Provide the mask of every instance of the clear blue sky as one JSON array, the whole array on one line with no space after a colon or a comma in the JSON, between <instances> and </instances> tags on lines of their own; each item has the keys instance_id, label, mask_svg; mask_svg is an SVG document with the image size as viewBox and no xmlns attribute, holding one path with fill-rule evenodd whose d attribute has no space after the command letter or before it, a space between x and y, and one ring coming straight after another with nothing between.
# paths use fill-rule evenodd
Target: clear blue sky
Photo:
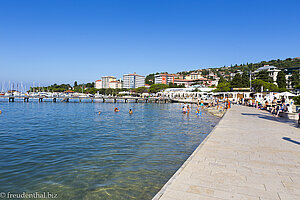
<instances>
[{"instance_id":1,"label":"clear blue sky","mask_svg":"<svg viewBox=\"0 0 300 200\"><path fill-rule=\"evenodd\" d=\"M7 80L29 82L34 81L41 84L56 83L90 82L98 79L103 75L114 75L121 78L124 73L135 72L144 75L151 73L163 71L174 72L209 67L216 67L226 65L300 56L300 1L256 0L238 0L234 1L226 0L179 0L109 0L103 1L95 0L0 0L0 83Z\"/></svg>"}]
</instances>

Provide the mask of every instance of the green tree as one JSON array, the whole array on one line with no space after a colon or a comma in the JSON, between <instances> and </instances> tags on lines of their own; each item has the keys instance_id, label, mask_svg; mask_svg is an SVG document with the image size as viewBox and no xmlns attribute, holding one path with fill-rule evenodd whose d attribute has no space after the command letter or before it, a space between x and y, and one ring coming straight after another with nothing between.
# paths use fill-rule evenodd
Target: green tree
<instances>
[{"instance_id":1,"label":"green tree","mask_svg":"<svg viewBox=\"0 0 300 200\"><path fill-rule=\"evenodd\" d=\"M299 72L295 71L295 73L294 71L291 77L290 76L291 82L291 84L294 88L295 86L300 84L300 76Z\"/></svg>"},{"instance_id":2,"label":"green tree","mask_svg":"<svg viewBox=\"0 0 300 200\"><path fill-rule=\"evenodd\" d=\"M147 91L149 90L145 87L138 87L140 88L136 88L135 91L135 92L140 94L145 93L149 92Z\"/></svg>"},{"instance_id":3,"label":"green tree","mask_svg":"<svg viewBox=\"0 0 300 200\"><path fill-rule=\"evenodd\" d=\"M220 83L217 85L217 89L213 90L215 92L228 92L231 90L231 86L230 83L226 82L228 83Z\"/></svg>"},{"instance_id":4,"label":"green tree","mask_svg":"<svg viewBox=\"0 0 300 200\"><path fill-rule=\"evenodd\" d=\"M280 71L277 76L277 80L276 81L279 88L286 88L286 82L285 73L282 71Z\"/></svg>"},{"instance_id":5,"label":"green tree","mask_svg":"<svg viewBox=\"0 0 300 200\"><path fill-rule=\"evenodd\" d=\"M245 71L242 75L242 87L245 88L250 87L250 80L248 75Z\"/></svg>"},{"instance_id":6,"label":"green tree","mask_svg":"<svg viewBox=\"0 0 300 200\"><path fill-rule=\"evenodd\" d=\"M160 91L165 89L168 88L168 85L164 84L154 84L150 86L149 92L151 93L155 93L160 92Z\"/></svg>"},{"instance_id":7,"label":"green tree","mask_svg":"<svg viewBox=\"0 0 300 200\"><path fill-rule=\"evenodd\" d=\"M239 88L243 86L242 81L242 77L238 72L233 78L231 82L231 87L235 88Z\"/></svg>"},{"instance_id":8,"label":"green tree","mask_svg":"<svg viewBox=\"0 0 300 200\"><path fill-rule=\"evenodd\" d=\"M294 100L296 105L300 105L300 95L297 96L292 99Z\"/></svg>"},{"instance_id":9,"label":"green tree","mask_svg":"<svg viewBox=\"0 0 300 200\"><path fill-rule=\"evenodd\" d=\"M263 71L259 71L256 77L258 79L262 80L266 82L272 83L273 81L271 77L270 78L269 74L267 70L261 70Z\"/></svg>"},{"instance_id":10,"label":"green tree","mask_svg":"<svg viewBox=\"0 0 300 200\"><path fill-rule=\"evenodd\" d=\"M155 74L150 74L146 76L145 81L146 84L150 85L154 84L155 78Z\"/></svg>"},{"instance_id":11,"label":"green tree","mask_svg":"<svg viewBox=\"0 0 300 200\"><path fill-rule=\"evenodd\" d=\"M220 76L220 78L218 82L218 84L222 83L226 83L226 81L223 76Z\"/></svg>"},{"instance_id":12,"label":"green tree","mask_svg":"<svg viewBox=\"0 0 300 200\"><path fill-rule=\"evenodd\" d=\"M256 79L252 81L252 86L256 92L262 92L262 90L263 88L263 91L276 92L281 91L283 91L279 89L278 86L272 83L269 83L259 79Z\"/></svg>"},{"instance_id":13,"label":"green tree","mask_svg":"<svg viewBox=\"0 0 300 200\"><path fill-rule=\"evenodd\" d=\"M78 84L76 80L74 83L74 87L76 87Z\"/></svg>"}]
</instances>

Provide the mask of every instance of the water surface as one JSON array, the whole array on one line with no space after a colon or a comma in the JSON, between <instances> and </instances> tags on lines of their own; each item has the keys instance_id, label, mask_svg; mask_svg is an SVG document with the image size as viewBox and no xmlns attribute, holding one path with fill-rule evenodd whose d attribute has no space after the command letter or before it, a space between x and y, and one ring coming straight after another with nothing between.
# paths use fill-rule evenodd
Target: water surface
<instances>
[{"instance_id":1,"label":"water surface","mask_svg":"<svg viewBox=\"0 0 300 200\"><path fill-rule=\"evenodd\" d=\"M31 102L27 103L21 102L8 103L1 101L0 106L1 113L0 118L0 192L26 193L37 192L49 192L58 194L58 199L151 199L204 139L217 123L218 119L204 112L198 118L194 109L190 115L183 115L179 104L109 103L73 103ZM112 112L115 105L121 110L117 113ZM134 113L130 116L128 112L131 107ZM98 111L103 112L99 116Z\"/></svg>"}]
</instances>

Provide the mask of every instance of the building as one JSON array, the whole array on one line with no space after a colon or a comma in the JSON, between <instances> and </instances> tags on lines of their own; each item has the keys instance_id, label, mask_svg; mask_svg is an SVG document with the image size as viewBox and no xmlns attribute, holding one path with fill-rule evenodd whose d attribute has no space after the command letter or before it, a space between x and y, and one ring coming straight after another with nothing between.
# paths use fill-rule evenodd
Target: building
<instances>
[{"instance_id":1,"label":"building","mask_svg":"<svg viewBox=\"0 0 300 200\"><path fill-rule=\"evenodd\" d=\"M121 81L110 81L109 84L109 88L115 89L120 88L122 88L122 84Z\"/></svg>"},{"instance_id":2,"label":"building","mask_svg":"<svg viewBox=\"0 0 300 200\"><path fill-rule=\"evenodd\" d=\"M181 85L183 85L187 88L191 86L191 85L196 83L196 81L194 80L178 79L175 79L174 82L174 84Z\"/></svg>"},{"instance_id":3,"label":"building","mask_svg":"<svg viewBox=\"0 0 300 200\"><path fill-rule=\"evenodd\" d=\"M242 75L244 73L240 70L235 71L237 72L231 72L230 75L230 80L232 80L236 74L238 74Z\"/></svg>"},{"instance_id":4,"label":"building","mask_svg":"<svg viewBox=\"0 0 300 200\"><path fill-rule=\"evenodd\" d=\"M286 68L284 69L286 81L287 89L292 90L293 88L291 78L293 73L299 73L300 75L300 67L295 67L291 68Z\"/></svg>"},{"instance_id":5,"label":"building","mask_svg":"<svg viewBox=\"0 0 300 200\"><path fill-rule=\"evenodd\" d=\"M116 81L116 77L112 76L103 76L102 79L102 88L110 88L109 85L110 82L115 81Z\"/></svg>"},{"instance_id":6,"label":"building","mask_svg":"<svg viewBox=\"0 0 300 200\"><path fill-rule=\"evenodd\" d=\"M145 76L139 75L135 73L131 74L124 74L123 77L123 88L129 88L127 89L133 88L144 87L145 85Z\"/></svg>"},{"instance_id":7,"label":"building","mask_svg":"<svg viewBox=\"0 0 300 200\"><path fill-rule=\"evenodd\" d=\"M97 89L101 89L102 87L102 80L96 80L95 82L95 86L93 86Z\"/></svg>"},{"instance_id":8,"label":"building","mask_svg":"<svg viewBox=\"0 0 300 200\"><path fill-rule=\"evenodd\" d=\"M176 76L177 75L171 74L157 74L159 75L155 75L155 84L166 84L173 83L174 85L174 80Z\"/></svg>"},{"instance_id":9,"label":"building","mask_svg":"<svg viewBox=\"0 0 300 200\"><path fill-rule=\"evenodd\" d=\"M273 79L273 83L277 85L276 80L277 82L277 78L278 72L282 71L277 68L278 67L266 65L262 67L257 69L258 70L254 71L254 74L256 74L260 72L261 71L266 70L271 78Z\"/></svg>"},{"instance_id":10,"label":"building","mask_svg":"<svg viewBox=\"0 0 300 200\"><path fill-rule=\"evenodd\" d=\"M203 78L201 74L199 73L192 72L190 75L184 77L186 78L183 79L190 80L197 80L201 78Z\"/></svg>"}]
</instances>

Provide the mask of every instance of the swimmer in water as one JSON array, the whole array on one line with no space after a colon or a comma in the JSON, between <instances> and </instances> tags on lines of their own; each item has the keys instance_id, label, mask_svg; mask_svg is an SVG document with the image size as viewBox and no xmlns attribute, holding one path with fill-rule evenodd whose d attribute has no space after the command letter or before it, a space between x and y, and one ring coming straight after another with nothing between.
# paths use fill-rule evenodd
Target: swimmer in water
<instances>
[{"instance_id":1,"label":"swimmer in water","mask_svg":"<svg viewBox=\"0 0 300 200\"><path fill-rule=\"evenodd\" d=\"M133 112L130 108L129 113L130 115L134 113Z\"/></svg>"},{"instance_id":2,"label":"swimmer in water","mask_svg":"<svg viewBox=\"0 0 300 200\"><path fill-rule=\"evenodd\" d=\"M119 110L116 106L114 109L114 112L119 112Z\"/></svg>"},{"instance_id":3,"label":"swimmer in water","mask_svg":"<svg viewBox=\"0 0 300 200\"><path fill-rule=\"evenodd\" d=\"M185 115L186 111L186 107L184 105L182 108L182 111Z\"/></svg>"},{"instance_id":4,"label":"swimmer in water","mask_svg":"<svg viewBox=\"0 0 300 200\"><path fill-rule=\"evenodd\" d=\"M0 114L2 114L2 111L0 109Z\"/></svg>"},{"instance_id":5,"label":"swimmer in water","mask_svg":"<svg viewBox=\"0 0 300 200\"><path fill-rule=\"evenodd\" d=\"M98 113L100 116L101 112L101 111L99 111Z\"/></svg>"}]
</instances>

